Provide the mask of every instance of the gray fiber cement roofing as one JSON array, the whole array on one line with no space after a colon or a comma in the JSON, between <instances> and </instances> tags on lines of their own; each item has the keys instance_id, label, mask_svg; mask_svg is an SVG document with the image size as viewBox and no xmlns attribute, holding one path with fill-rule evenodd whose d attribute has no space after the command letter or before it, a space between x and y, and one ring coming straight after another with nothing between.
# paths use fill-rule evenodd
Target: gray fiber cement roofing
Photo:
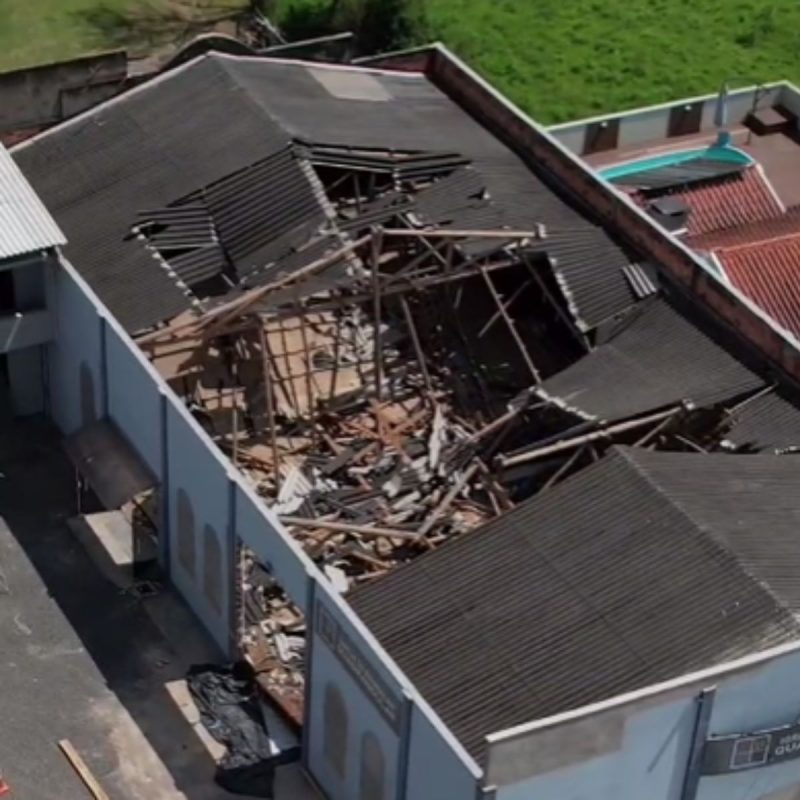
<instances>
[{"instance_id":1,"label":"gray fiber cement roofing","mask_svg":"<svg viewBox=\"0 0 800 800\"><path fill-rule=\"evenodd\" d=\"M800 638L800 626L794 616L800 603L800 497L796 492L800 462L786 456L662 453L616 447L604 459L483 526L350 593L347 599L402 669L472 755L479 759L486 734L572 709Z\"/></svg>"},{"instance_id":2,"label":"gray fiber cement roofing","mask_svg":"<svg viewBox=\"0 0 800 800\"><path fill-rule=\"evenodd\" d=\"M581 326L587 329L628 307L634 299L622 269L632 260L608 233L581 214L523 162L422 75L380 72L213 54L181 66L15 148L14 158L62 227L70 244L65 253L129 331L142 329L188 308L192 299L158 259L130 234L140 211L161 208L285 150L294 141L327 145L462 154L480 173L507 226L519 228L542 222L547 228L560 279ZM308 187L298 179L284 186L287 219L296 211L317 224L324 203L308 205ZM311 231L300 230L288 244L298 248ZM495 214L489 214L485 223L496 225ZM202 254L203 268L208 269L207 254ZM574 231L579 245L569 245ZM180 269L196 270L195 262Z\"/></svg>"},{"instance_id":3,"label":"gray fiber cement roofing","mask_svg":"<svg viewBox=\"0 0 800 800\"><path fill-rule=\"evenodd\" d=\"M612 338L561 372L546 380L537 391L541 396L582 417L603 422L612 422L686 402L698 406L708 406L738 398L764 386L763 380L724 348L711 334L663 297L639 304Z\"/></svg>"},{"instance_id":4,"label":"gray fiber cement roofing","mask_svg":"<svg viewBox=\"0 0 800 800\"><path fill-rule=\"evenodd\" d=\"M724 438L734 447L744 451L773 452L800 448L800 412L796 399L786 391L779 389L753 398L734 411L729 429Z\"/></svg>"}]
</instances>

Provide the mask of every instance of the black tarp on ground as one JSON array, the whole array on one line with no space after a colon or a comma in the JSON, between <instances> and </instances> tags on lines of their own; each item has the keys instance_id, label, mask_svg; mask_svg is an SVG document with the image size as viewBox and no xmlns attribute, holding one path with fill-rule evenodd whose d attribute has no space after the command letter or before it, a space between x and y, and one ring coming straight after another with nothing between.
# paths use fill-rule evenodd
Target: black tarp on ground
<instances>
[{"instance_id":1,"label":"black tarp on ground","mask_svg":"<svg viewBox=\"0 0 800 800\"><path fill-rule=\"evenodd\" d=\"M210 665L195 665L187 672L187 685L200 713L201 721L215 740L227 747L227 753L216 767L215 782L232 793L273 799L274 767L265 721L256 694L256 686L251 668L245 662L226 666Z\"/></svg>"}]
</instances>

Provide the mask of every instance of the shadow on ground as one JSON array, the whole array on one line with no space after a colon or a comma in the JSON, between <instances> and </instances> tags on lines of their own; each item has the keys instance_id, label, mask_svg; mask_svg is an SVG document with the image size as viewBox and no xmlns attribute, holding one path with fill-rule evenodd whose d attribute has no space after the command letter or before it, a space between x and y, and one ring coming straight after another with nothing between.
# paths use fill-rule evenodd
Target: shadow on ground
<instances>
[{"instance_id":1,"label":"shadow on ground","mask_svg":"<svg viewBox=\"0 0 800 800\"><path fill-rule=\"evenodd\" d=\"M48 592L79 638L89 658L77 668L89 674L95 667L102 676L98 696L89 698L86 714L95 715L100 730L107 730L108 742L79 742L88 762L113 797L134 799L146 796L168 799L211 800L230 796L213 783L214 760L166 688L168 684L183 679L190 662L216 660L220 655L176 596L140 600L120 590L103 577L66 526L66 520L75 512L74 472L58 445L58 434L44 419L13 422L0 420L0 514L45 585ZM160 615L186 633L173 645L142 603L165 603ZM104 689L103 681L136 724L131 724ZM41 666L34 661L28 667L33 671ZM60 668L76 668L75 661ZM137 727L148 742L142 742Z\"/></svg>"}]
</instances>

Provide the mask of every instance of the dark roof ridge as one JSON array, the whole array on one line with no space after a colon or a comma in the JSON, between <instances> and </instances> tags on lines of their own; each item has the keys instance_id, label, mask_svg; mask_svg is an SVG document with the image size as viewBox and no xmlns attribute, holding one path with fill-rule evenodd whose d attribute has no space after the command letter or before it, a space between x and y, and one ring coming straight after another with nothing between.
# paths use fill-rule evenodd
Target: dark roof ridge
<instances>
[{"instance_id":1,"label":"dark roof ridge","mask_svg":"<svg viewBox=\"0 0 800 800\"><path fill-rule=\"evenodd\" d=\"M227 76L243 95L278 128L286 134L287 138L287 144L292 144L294 139L296 138L283 122L271 111L267 104L263 103L243 84L238 75L228 67L233 63L241 59L240 57L223 54L219 54L212 51L205 55L211 59L220 66Z\"/></svg>"},{"instance_id":2,"label":"dark roof ridge","mask_svg":"<svg viewBox=\"0 0 800 800\"><path fill-rule=\"evenodd\" d=\"M735 562L739 570L748 580L766 593L777 607L788 617L797 628L798 637L800 640L800 619L776 593L770 585L753 574L742 562L735 551L716 535L711 527L700 522L681 503L669 495L643 465L638 462L634 455L637 448L621 445L613 445L609 457L623 458L630 467L661 497L673 508L677 511L699 532L705 535L712 545L721 553ZM684 455L688 458L703 458L702 454L685 453L687 454L669 453L670 456ZM751 458L749 455L725 455L720 456L727 458ZM765 458L779 458L780 456L765 456Z\"/></svg>"}]
</instances>

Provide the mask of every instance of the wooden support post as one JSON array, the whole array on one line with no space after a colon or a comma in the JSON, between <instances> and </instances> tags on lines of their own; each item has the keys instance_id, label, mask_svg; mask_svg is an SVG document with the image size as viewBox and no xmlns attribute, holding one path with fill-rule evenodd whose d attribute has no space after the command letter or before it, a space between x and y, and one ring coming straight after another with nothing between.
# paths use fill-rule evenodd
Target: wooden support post
<instances>
[{"instance_id":1,"label":"wooden support post","mask_svg":"<svg viewBox=\"0 0 800 800\"><path fill-rule=\"evenodd\" d=\"M424 354L419 339L415 323L407 301L405 297L401 295L400 302L415 352L423 377L426 388L429 393L433 390Z\"/></svg>"},{"instance_id":2,"label":"wooden support post","mask_svg":"<svg viewBox=\"0 0 800 800\"><path fill-rule=\"evenodd\" d=\"M585 336L577 327L574 319L570 317L549 289L536 269L530 262L528 258L523 254L522 258L525 265L551 306L567 328L569 332L576 340L584 351L589 352L591 349L589 342Z\"/></svg>"},{"instance_id":3,"label":"wooden support post","mask_svg":"<svg viewBox=\"0 0 800 800\"><path fill-rule=\"evenodd\" d=\"M306 320L304 304L302 300L298 305L298 315L300 320L301 330L301 338L303 346L305 365L305 378L307 398L307 413L312 425L312 431L314 430L315 408L313 371L313 367L306 326Z\"/></svg>"},{"instance_id":4,"label":"wooden support post","mask_svg":"<svg viewBox=\"0 0 800 800\"><path fill-rule=\"evenodd\" d=\"M578 460L585 451L587 446L585 445L575 450L575 451L555 472L542 487L541 491L551 488Z\"/></svg>"},{"instance_id":5,"label":"wooden support post","mask_svg":"<svg viewBox=\"0 0 800 800\"><path fill-rule=\"evenodd\" d=\"M376 395L379 401L383 398L383 370L381 329L381 293L379 267L383 238L382 228L377 228L372 231L371 258L373 301L374 335L374 363Z\"/></svg>"},{"instance_id":6,"label":"wooden support post","mask_svg":"<svg viewBox=\"0 0 800 800\"><path fill-rule=\"evenodd\" d=\"M538 371L533 363L527 350L516 328L514 322L508 314L489 274L485 268L481 268L481 273L488 288L493 297L499 312L503 318L534 380L538 385L541 381Z\"/></svg>"},{"instance_id":7,"label":"wooden support post","mask_svg":"<svg viewBox=\"0 0 800 800\"><path fill-rule=\"evenodd\" d=\"M280 491L281 480L280 471L280 461L278 453L275 424L275 408L272 379L270 370L266 340L263 325L259 325L259 341L261 350L262 366L265 395L265 400L268 418L269 434L273 460L274 479L276 487L276 493Z\"/></svg>"},{"instance_id":8,"label":"wooden support post","mask_svg":"<svg viewBox=\"0 0 800 800\"><path fill-rule=\"evenodd\" d=\"M672 416L668 416L660 422L652 429L634 443L634 447L642 447L645 445L661 432L663 429L667 427L672 420Z\"/></svg>"},{"instance_id":9,"label":"wooden support post","mask_svg":"<svg viewBox=\"0 0 800 800\"><path fill-rule=\"evenodd\" d=\"M531 285L532 281L527 281L522 284L512 293L511 297L503 303L506 313L513 303L522 293L526 289ZM485 324L477 334L478 338L482 338L501 316L501 313L498 309Z\"/></svg>"}]
</instances>

